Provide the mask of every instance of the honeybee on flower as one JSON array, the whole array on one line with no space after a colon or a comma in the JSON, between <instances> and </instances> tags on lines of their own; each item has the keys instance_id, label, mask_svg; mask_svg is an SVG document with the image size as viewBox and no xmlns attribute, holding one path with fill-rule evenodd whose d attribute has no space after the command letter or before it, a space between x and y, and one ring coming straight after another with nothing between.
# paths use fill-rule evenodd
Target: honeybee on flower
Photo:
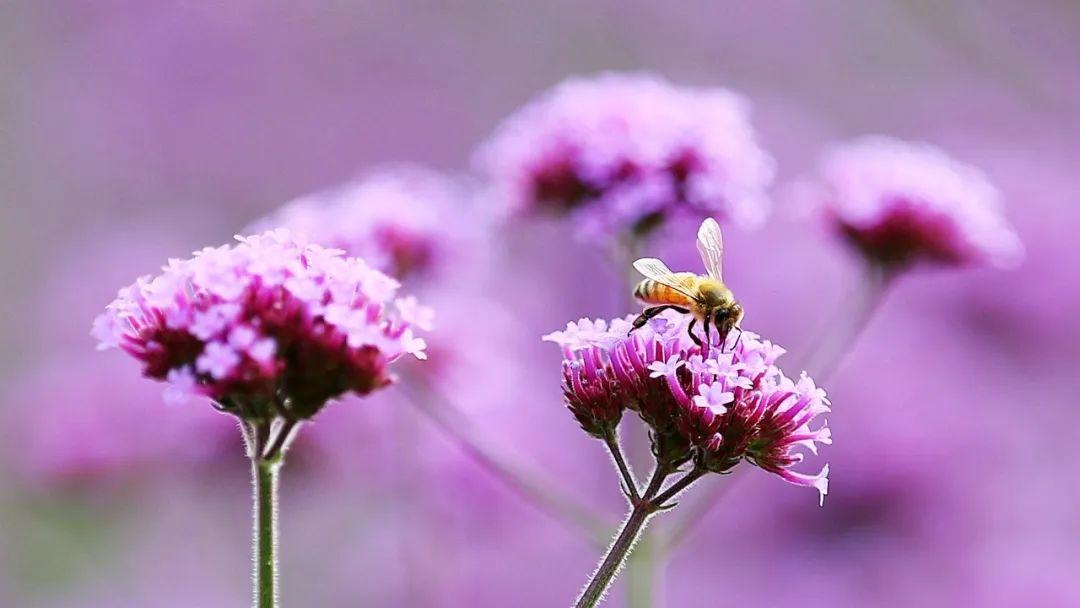
<instances>
[{"instance_id":1,"label":"honeybee on flower","mask_svg":"<svg viewBox=\"0 0 1080 608\"><path fill-rule=\"evenodd\" d=\"M648 307L633 321L633 331L643 326L652 318L668 309L684 314L690 314L694 317L686 328L690 337L700 348L702 341L692 332L696 322L702 323L706 341L711 344L710 326L714 325L719 335L719 344L724 345L731 329L739 329L745 312L723 280L722 269L723 241L721 228L714 218L706 218L700 226L697 237L697 247L707 272L706 276L690 272L673 272L661 260L654 258L641 258L634 262L634 267L646 277L634 288L634 296Z\"/></svg>"}]
</instances>

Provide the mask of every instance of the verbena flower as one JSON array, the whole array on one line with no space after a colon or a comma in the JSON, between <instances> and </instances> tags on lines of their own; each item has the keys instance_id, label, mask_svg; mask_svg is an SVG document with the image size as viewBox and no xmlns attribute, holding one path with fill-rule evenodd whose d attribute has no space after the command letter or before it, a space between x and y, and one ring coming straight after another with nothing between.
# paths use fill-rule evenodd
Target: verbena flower
<instances>
[{"instance_id":1,"label":"verbena flower","mask_svg":"<svg viewBox=\"0 0 1080 608\"><path fill-rule=\"evenodd\" d=\"M835 147L822 157L817 185L811 186L812 203L823 208L826 218L855 248L872 261L891 267L901 267L921 262L949 265L990 265L1005 267L1018 263L1024 253L1020 240L1004 217L1000 193L978 169L953 159L940 149L927 144L906 142L886 137L866 137Z\"/></svg>"},{"instance_id":2,"label":"verbena flower","mask_svg":"<svg viewBox=\"0 0 1080 608\"><path fill-rule=\"evenodd\" d=\"M760 224L767 210L766 190L774 176L774 161L759 146L749 119L748 103L741 96L723 89L677 87L660 78L645 74L606 73L592 78L572 78L545 93L508 118L475 155L475 166L490 179L500 200L515 214L572 214L582 237L589 238L633 231L641 235L671 216L713 217L748 226Z\"/></svg>"},{"instance_id":3,"label":"verbena flower","mask_svg":"<svg viewBox=\"0 0 1080 608\"><path fill-rule=\"evenodd\" d=\"M675 462L690 460L710 471L724 474L744 459L794 484L817 488L822 497L827 493L828 466L812 476L791 469L803 459L802 449L816 454L816 445L832 443L826 423L816 424L815 419L830 410L825 393L805 374L793 381L775 363L785 350L749 331L730 336L722 349L714 346L706 352L692 342L685 332L689 316L665 313L629 335L632 317L610 321L583 319L543 338L563 347L563 388L569 408L588 433L599 437L617 424L624 408L634 411L651 427L655 452Z\"/></svg>"},{"instance_id":4,"label":"verbena flower","mask_svg":"<svg viewBox=\"0 0 1080 608\"><path fill-rule=\"evenodd\" d=\"M368 264L401 280L407 280L415 276L437 276L462 263L472 251L468 244L479 236L485 222L475 214L469 202L470 186L462 180L414 165L395 165L375 169L344 184L305 196L288 203L274 213L254 223L248 231L253 233L282 227L306 236L315 243L344 250L349 255L363 258Z\"/></svg>"},{"instance_id":5,"label":"verbena flower","mask_svg":"<svg viewBox=\"0 0 1080 608\"><path fill-rule=\"evenodd\" d=\"M293 417L309 418L329 400L350 391L363 395L392 382L386 366L407 353L423 359L425 340L416 336L416 329L429 329L430 316L410 299L394 299L398 283L358 258L347 258L339 251L303 242L284 229L240 238L237 245L203 249L187 260L170 260L158 277L144 277L122 291L94 323L93 333L103 348L119 347L142 362L145 376L170 383L167 395L178 400L194 394L211 398L225 410L245 418L265 419L277 415L276 408L285 406Z\"/></svg>"}]
</instances>

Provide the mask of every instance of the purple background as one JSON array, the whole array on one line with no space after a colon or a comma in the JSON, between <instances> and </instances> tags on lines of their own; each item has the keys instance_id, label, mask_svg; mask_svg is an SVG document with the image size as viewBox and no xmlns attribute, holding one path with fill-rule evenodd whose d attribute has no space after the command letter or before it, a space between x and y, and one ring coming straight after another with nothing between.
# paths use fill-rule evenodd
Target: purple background
<instances>
[{"instance_id":1,"label":"purple background","mask_svg":"<svg viewBox=\"0 0 1080 608\"><path fill-rule=\"evenodd\" d=\"M416 7L390 2L115 2L5 2L0 7L0 236L4 312L1 318L0 607L243 606L248 600L248 480L235 429L197 403L177 412L119 353L94 354L88 324L120 285L198 247L226 242L239 228L296 196L338 182L370 165L402 160L465 171L472 150L515 107L568 75L612 69L649 69L680 83L727 86L750 97L764 145L780 163L775 214L760 232L727 231L727 278L748 309L747 326L787 346L797 360L854 288L857 266L836 242L785 204L785 184L809 171L824 144L871 132L929 141L984 169L1001 189L1029 255L1016 271L922 271L902 280L828 387L833 403L832 492L822 510L811 493L750 469L737 476L729 491L664 568L654 605L1080 606L1080 490L1076 470L1080 287L1075 269L1080 157L1080 10L1064 2L775 2L765 11L757 3L527 2ZM566 606L594 566L598 550L512 493L456 449L394 394L329 409L301 442L283 480L285 606ZM616 521L624 508L601 446L585 437L559 402L557 350L538 337L577 317L629 313L619 274L600 253L574 244L566 227L553 224L515 225L489 244L498 269L479 294L500 312L476 315L476 330L459 338L484 354L455 396L493 443ZM676 235L653 245L675 267L696 264L688 236ZM476 310L449 302L455 316ZM626 605L620 588L609 605Z\"/></svg>"}]
</instances>

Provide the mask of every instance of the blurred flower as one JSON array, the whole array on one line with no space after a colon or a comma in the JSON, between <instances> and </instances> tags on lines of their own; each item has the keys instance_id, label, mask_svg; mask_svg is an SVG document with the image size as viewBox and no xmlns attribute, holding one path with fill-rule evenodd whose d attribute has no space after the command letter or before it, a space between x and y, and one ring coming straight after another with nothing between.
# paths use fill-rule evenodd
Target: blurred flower
<instances>
[{"instance_id":1,"label":"blurred flower","mask_svg":"<svg viewBox=\"0 0 1080 608\"><path fill-rule=\"evenodd\" d=\"M822 158L817 185L805 187L801 194L823 209L826 217L851 244L870 260L894 268L924 262L945 265L991 265L1003 267L1018 264L1023 252L1021 241L1003 216L1000 193L978 169L955 160L939 149L927 144L911 143L885 137L865 137L834 148Z\"/></svg>"},{"instance_id":2,"label":"blurred flower","mask_svg":"<svg viewBox=\"0 0 1080 608\"><path fill-rule=\"evenodd\" d=\"M469 245L478 240L486 223L470 205L470 187L464 180L450 177L419 166L397 165L376 169L347 183L302 197L287 204L278 211L254 223L246 232L252 233L283 227L308 237L312 242L343 250L349 255L362 258L372 266L402 281L417 275L430 277L445 275L455 266L467 261L473 252Z\"/></svg>"},{"instance_id":3,"label":"blurred flower","mask_svg":"<svg viewBox=\"0 0 1080 608\"><path fill-rule=\"evenodd\" d=\"M331 399L350 391L364 395L392 381L386 366L407 353L423 359L425 342L414 335L414 327L388 306L399 284L357 258L345 258L341 252L302 242L283 229L249 237L238 237L238 245L203 249L187 260L171 260L157 278L141 277L134 285L124 288L93 325L101 348L120 347L143 363L145 376L169 382L171 395L202 394L215 400L224 410L246 418L266 419L275 414L274 407L287 407L294 416L307 419Z\"/></svg>"},{"instance_id":4,"label":"blurred flower","mask_svg":"<svg viewBox=\"0 0 1080 608\"><path fill-rule=\"evenodd\" d=\"M153 382L130 375L130 361L79 354L48 359L32 373L10 384L4 394L5 403L31 405L3 409L5 424L13 433L4 457L24 479L47 486L66 486L91 481L99 482L161 467L185 466L208 461L227 451L235 452L235 421L208 408L198 408L194 411L171 407L157 407L162 397ZM63 370L64 382L56 382L58 370Z\"/></svg>"},{"instance_id":5,"label":"blurred flower","mask_svg":"<svg viewBox=\"0 0 1080 608\"><path fill-rule=\"evenodd\" d=\"M673 216L713 216L746 226L758 225L766 215L767 201L765 190L773 180L774 160L760 148L748 117L748 104L741 96L725 90L678 87L652 75L607 73L591 78L574 78L564 82L512 115L476 153L475 166L493 182L496 196L515 214L573 214L580 236L588 240L631 232L641 235Z\"/></svg>"},{"instance_id":6,"label":"blurred flower","mask_svg":"<svg viewBox=\"0 0 1080 608\"><path fill-rule=\"evenodd\" d=\"M569 407L589 434L599 437L617 425L620 404L636 412L653 430L654 452L675 462L693 457L698 467L724 474L744 459L792 483L817 488L823 498L827 491L828 466L814 476L790 470L804 458L798 447L816 453L816 444L832 443L826 425L812 431L809 426L816 417L829 411L826 395L805 374L793 382L774 363L785 350L749 331L729 338L722 348L703 350L692 342L687 333L688 315L669 313L655 318L631 334L632 317L607 321L583 319L543 338L563 347L564 390Z\"/></svg>"}]
</instances>

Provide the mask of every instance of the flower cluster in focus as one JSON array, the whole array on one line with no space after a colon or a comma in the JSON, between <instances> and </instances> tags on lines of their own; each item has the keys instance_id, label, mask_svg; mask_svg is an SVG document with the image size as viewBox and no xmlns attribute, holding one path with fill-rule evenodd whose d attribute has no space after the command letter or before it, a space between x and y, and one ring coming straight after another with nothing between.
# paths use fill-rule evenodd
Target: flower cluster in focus
<instances>
[{"instance_id":1,"label":"flower cluster in focus","mask_svg":"<svg viewBox=\"0 0 1080 608\"><path fill-rule=\"evenodd\" d=\"M867 137L836 147L824 155L819 172L819 183L812 187L813 204L823 208L827 219L864 255L873 261L891 267L902 267L921 261L947 265L989 265L1007 267L1018 263L1024 252L1020 240L1003 216L1000 193L978 169L955 160L931 145L910 143L886 137Z\"/></svg>"},{"instance_id":2,"label":"flower cluster in focus","mask_svg":"<svg viewBox=\"0 0 1080 608\"><path fill-rule=\"evenodd\" d=\"M341 251L306 243L284 229L237 239L239 244L201 250L188 260L170 260L158 277L144 277L122 291L95 322L93 332L101 348L120 347L143 363L144 376L169 382L168 396L179 398L197 394L211 398L226 411L245 418L268 418L284 406L292 417L309 418L329 400L350 391L364 395L392 381L386 366L407 353L423 359L425 343L415 332L430 329L430 312L411 298L394 298L399 283L357 258L346 258Z\"/></svg>"},{"instance_id":3,"label":"flower cluster in focus","mask_svg":"<svg viewBox=\"0 0 1080 608\"><path fill-rule=\"evenodd\" d=\"M614 430L625 408L635 412L650 428L655 456L673 463L692 461L711 472L725 473L744 459L794 484L817 488L822 497L828 492L827 465L818 475L803 474L791 469L804 459L799 447L816 454L816 445L832 443L826 423L811 429L816 418L830 410L825 393L805 374L795 381L785 375L775 363L785 350L749 331L729 337L723 349L715 346L705 352L691 341L686 332L688 316L670 313L653 318L647 325L630 334L632 317L610 321L583 319L543 338L563 347L563 389L568 406L586 432L599 438Z\"/></svg>"},{"instance_id":4,"label":"flower cluster in focus","mask_svg":"<svg viewBox=\"0 0 1080 608\"><path fill-rule=\"evenodd\" d=\"M763 221L768 206L765 191L774 177L774 160L758 146L748 115L748 103L740 96L726 90L676 87L653 75L611 73L589 79L575 78L564 82L512 115L477 153L474 164L493 182L497 196L516 214L573 214L579 234L586 240L630 232L642 234L673 216L711 217L752 227Z\"/></svg>"},{"instance_id":5,"label":"flower cluster in focus","mask_svg":"<svg viewBox=\"0 0 1080 608\"><path fill-rule=\"evenodd\" d=\"M466 256L468 240L480 234L481 218L475 217L468 204L469 188L464 181L419 166L399 165L379 168L344 184L308 195L288 203L278 211L252 225L248 231L253 233L279 228L286 228L324 246L342 249L349 255L363 258L370 265L403 281L419 276L429 277L441 274L453 264L460 264Z\"/></svg>"}]
</instances>

